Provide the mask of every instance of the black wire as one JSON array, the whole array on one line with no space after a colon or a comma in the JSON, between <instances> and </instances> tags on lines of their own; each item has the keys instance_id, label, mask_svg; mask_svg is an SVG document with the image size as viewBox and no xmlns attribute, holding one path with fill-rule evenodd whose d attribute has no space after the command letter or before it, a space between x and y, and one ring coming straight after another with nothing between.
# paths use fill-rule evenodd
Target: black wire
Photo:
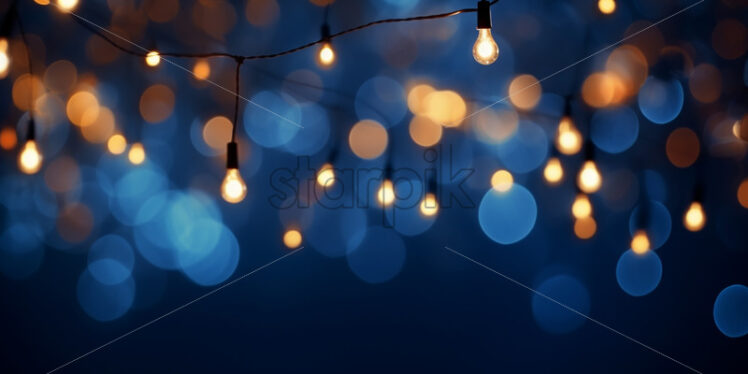
<instances>
[{"instance_id":1,"label":"black wire","mask_svg":"<svg viewBox=\"0 0 748 374\"><path fill-rule=\"evenodd\" d=\"M241 58L236 58L235 90L234 94L235 98L234 116L232 128L231 142L234 143L235 141L239 109L240 87L240 69L244 60Z\"/></svg>"},{"instance_id":2,"label":"black wire","mask_svg":"<svg viewBox=\"0 0 748 374\"><path fill-rule=\"evenodd\" d=\"M26 54L28 66L28 71L30 83L30 103L29 114L30 122L33 123L34 97L33 70L31 54L30 47L20 15L16 7L16 19L18 23L20 34L26 50Z\"/></svg>"}]
</instances>

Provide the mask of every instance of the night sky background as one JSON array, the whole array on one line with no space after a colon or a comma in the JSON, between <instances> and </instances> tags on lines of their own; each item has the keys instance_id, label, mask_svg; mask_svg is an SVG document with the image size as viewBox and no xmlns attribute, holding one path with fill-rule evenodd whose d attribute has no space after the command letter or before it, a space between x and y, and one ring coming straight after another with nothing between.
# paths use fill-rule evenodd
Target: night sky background
<instances>
[{"instance_id":1,"label":"night sky background","mask_svg":"<svg viewBox=\"0 0 748 374\"><path fill-rule=\"evenodd\" d=\"M258 105L241 101L237 131L241 171L250 193L239 205L223 202L219 189L225 170L225 138L234 114L234 95L190 74L200 59L167 57L155 68L106 44L56 6L21 0L17 5L30 47L34 79L29 78L24 44L16 25L8 37L11 66L0 83L0 372L47 372L284 255L290 255L65 367L59 372L414 371L524 372L689 372L684 366L562 308L445 248L457 251L699 371L748 372L748 181L746 156L748 135L748 1L707 0L615 46L599 51L690 6L699 0L617 0L614 13L603 14L594 0L503 0L491 7L499 58L493 65L478 65L471 53L476 36L474 12L435 20L375 26L332 40L337 62L328 70L315 63L317 46L283 57L243 62L240 94ZM81 0L72 12L150 50L177 52L221 51L245 55L275 52L318 40L326 11L332 33L377 19L438 13L475 6L475 1L379 0L201 0ZM279 209L273 201L286 200L273 173L304 165L307 156L313 170L330 161L338 168L411 168L422 177L408 182L420 192L407 208L394 210L395 225L376 204L327 210L318 203ZM601 190L590 195L597 230L589 240L576 236L571 208L576 195L576 176L586 154L560 155L553 142L567 99L577 128L591 149L603 179ZM457 94L440 102L459 122L439 130L438 162L429 165L413 131L417 85ZM37 141L45 158L41 171L30 176L19 172L17 161L28 125L28 98L35 94ZM350 129L367 118L388 132L387 151L369 160L359 158ZM434 218L418 216L418 202L429 183L422 170L436 168L440 210ZM107 141L115 132L144 147L147 159L139 166L108 150ZM209 80L233 91L235 66L231 58L210 58ZM697 233L685 229L682 217L700 189L707 224ZM653 244L643 267L630 249L631 236L643 224ZM334 188L357 203L374 195L355 182L342 180ZM561 158L564 180L555 187L543 180L548 158ZM514 184L506 194L492 189L491 176L500 168L512 172ZM292 228L303 234L301 249L288 249L282 238ZM473 171L464 184L450 183L448 174L462 167ZM446 205L450 192L458 196L462 187L473 206ZM541 83L508 99L512 86L524 79ZM625 80L615 76L615 62L639 69ZM89 105L98 107L98 118L83 127L84 112ZM639 57L610 61L623 45ZM70 103L80 91L97 99ZM679 138L672 133L683 127L696 137ZM7 15L11 1L0 4L0 15ZM303 166L298 178L314 178ZM600 84L597 76L620 83ZM642 206L650 216L641 223Z\"/></svg>"}]
</instances>

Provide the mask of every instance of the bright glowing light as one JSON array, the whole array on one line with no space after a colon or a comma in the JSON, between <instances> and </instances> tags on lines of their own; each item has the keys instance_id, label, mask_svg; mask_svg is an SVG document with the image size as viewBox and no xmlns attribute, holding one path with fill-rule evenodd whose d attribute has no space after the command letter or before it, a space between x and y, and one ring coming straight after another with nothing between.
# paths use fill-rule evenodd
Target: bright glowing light
<instances>
[{"instance_id":1,"label":"bright glowing light","mask_svg":"<svg viewBox=\"0 0 748 374\"><path fill-rule=\"evenodd\" d=\"M126 140L124 136L120 134L115 134L110 137L107 142L107 147L110 153L117 155L122 154L126 149L127 144Z\"/></svg>"},{"instance_id":2,"label":"bright glowing light","mask_svg":"<svg viewBox=\"0 0 748 374\"><path fill-rule=\"evenodd\" d=\"M332 164L326 163L320 169L317 175L317 183L322 187L331 187L335 182L335 175Z\"/></svg>"},{"instance_id":3,"label":"bright glowing light","mask_svg":"<svg viewBox=\"0 0 748 374\"><path fill-rule=\"evenodd\" d=\"M483 28L478 30L479 34L473 48L473 54L475 61L483 65L488 65L496 61L499 55L499 48L492 36L490 28Z\"/></svg>"},{"instance_id":4,"label":"bright glowing light","mask_svg":"<svg viewBox=\"0 0 748 374\"><path fill-rule=\"evenodd\" d=\"M552 185L558 184L563 178L564 173L562 165L560 161L557 157L550 157L544 169L544 177L547 182Z\"/></svg>"},{"instance_id":5,"label":"bright glowing light","mask_svg":"<svg viewBox=\"0 0 748 374\"><path fill-rule=\"evenodd\" d=\"M706 218L702 205L698 202L694 201L686 212L683 219L684 225L688 230L694 232L699 231L705 226Z\"/></svg>"},{"instance_id":6,"label":"bright glowing light","mask_svg":"<svg viewBox=\"0 0 748 374\"><path fill-rule=\"evenodd\" d=\"M393 183L389 180L384 180L377 192L377 199L379 203L382 207L386 207L390 205L394 202L395 198Z\"/></svg>"},{"instance_id":7,"label":"bright glowing light","mask_svg":"<svg viewBox=\"0 0 748 374\"><path fill-rule=\"evenodd\" d=\"M37 147L36 142L32 140L28 140L24 145L23 149L19 155L18 162L19 167L22 172L26 174L33 174L39 171L41 167L43 157Z\"/></svg>"},{"instance_id":8,"label":"bright glowing light","mask_svg":"<svg viewBox=\"0 0 748 374\"><path fill-rule=\"evenodd\" d=\"M193 75L196 79L200 80L204 80L209 78L211 71L210 65L207 60L201 59L196 62L193 68Z\"/></svg>"},{"instance_id":9,"label":"bright glowing light","mask_svg":"<svg viewBox=\"0 0 748 374\"><path fill-rule=\"evenodd\" d=\"M151 67L156 67L154 66L160 65L159 64L161 60L160 54L156 51L151 51L147 53L145 60L147 65Z\"/></svg>"},{"instance_id":10,"label":"bright glowing light","mask_svg":"<svg viewBox=\"0 0 748 374\"><path fill-rule=\"evenodd\" d=\"M5 77L8 71L10 64L10 59L8 53L8 42L7 38L2 37L0 40L0 77Z\"/></svg>"},{"instance_id":11,"label":"bright glowing light","mask_svg":"<svg viewBox=\"0 0 748 374\"><path fill-rule=\"evenodd\" d=\"M324 42L318 53L317 60L318 64L322 67L326 68L332 66L335 61L336 55L330 43L328 42Z\"/></svg>"},{"instance_id":12,"label":"bright glowing light","mask_svg":"<svg viewBox=\"0 0 748 374\"><path fill-rule=\"evenodd\" d=\"M599 0L598 3L598 7L600 11L604 14L612 14L616 9L616 4L615 0Z\"/></svg>"},{"instance_id":13,"label":"bright glowing light","mask_svg":"<svg viewBox=\"0 0 748 374\"><path fill-rule=\"evenodd\" d=\"M575 199L574 203L572 205L572 214L576 219L580 219L590 217L592 213L592 206L590 201L587 195L583 194L578 194Z\"/></svg>"},{"instance_id":14,"label":"bright glowing light","mask_svg":"<svg viewBox=\"0 0 748 374\"><path fill-rule=\"evenodd\" d=\"M436 197L433 193L427 193L420 205L420 211L422 215L428 217L436 215L438 213L439 207Z\"/></svg>"},{"instance_id":15,"label":"bright glowing light","mask_svg":"<svg viewBox=\"0 0 748 374\"><path fill-rule=\"evenodd\" d=\"M146 156L144 148L141 143L134 143L131 147L128 153L128 158L130 162L134 165L138 165L142 164L145 160Z\"/></svg>"},{"instance_id":16,"label":"bright glowing light","mask_svg":"<svg viewBox=\"0 0 748 374\"><path fill-rule=\"evenodd\" d=\"M600 189L602 182L602 178L596 165L594 161L589 160L584 163L582 168L579 173L577 182L580 190L588 194L595 193Z\"/></svg>"},{"instance_id":17,"label":"bright glowing light","mask_svg":"<svg viewBox=\"0 0 748 374\"><path fill-rule=\"evenodd\" d=\"M635 233L631 241L631 248L634 253L641 255L645 254L646 252L650 250L650 241L645 230L639 230L635 232Z\"/></svg>"},{"instance_id":18,"label":"bright glowing light","mask_svg":"<svg viewBox=\"0 0 748 374\"><path fill-rule=\"evenodd\" d=\"M559 123L555 141L557 149L563 154L568 155L572 155L578 153L582 147L582 138L581 134L570 117L564 116Z\"/></svg>"},{"instance_id":19,"label":"bright glowing light","mask_svg":"<svg viewBox=\"0 0 748 374\"><path fill-rule=\"evenodd\" d=\"M77 5L78 4L78 0L57 0L57 3L60 8L65 11L70 11L74 9Z\"/></svg>"},{"instance_id":20,"label":"bright glowing light","mask_svg":"<svg viewBox=\"0 0 748 374\"><path fill-rule=\"evenodd\" d=\"M222 198L227 202L236 204L242 201L247 196L247 186L237 168L229 168L227 171L221 186L221 190Z\"/></svg>"},{"instance_id":21,"label":"bright glowing light","mask_svg":"<svg viewBox=\"0 0 748 374\"><path fill-rule=\"evenodd\" d=\"M513 177L511 173L506 170L499 170L492 175L491 182L492 187L497 191L502 192L506 192L510 190L513 184Z\"/></svg>"},{"instance_id":22,"label":"bright glowing light","mask_svg":"<svg viewBox=\"0 0 748 374\"><path fill-rule=\"evenodd\" d=\"M579 238L585 240L593 237L596 232L597 226L596 221L591 217L585 217L575 221L574 228L575 235Z\"/></svg>"},{"instance_id":23,"label":"bright glowing light","mask_svg":"<svg viewBox=\"0 0 748 374\"><path fill-rule=\"evenodd\" d=\"M302 242L302 236L301 232L295 229L291 229L286 231L283 237L283 241L286 246L290 249L294 249L299 247Z\"/></svg>"}]
</instances>

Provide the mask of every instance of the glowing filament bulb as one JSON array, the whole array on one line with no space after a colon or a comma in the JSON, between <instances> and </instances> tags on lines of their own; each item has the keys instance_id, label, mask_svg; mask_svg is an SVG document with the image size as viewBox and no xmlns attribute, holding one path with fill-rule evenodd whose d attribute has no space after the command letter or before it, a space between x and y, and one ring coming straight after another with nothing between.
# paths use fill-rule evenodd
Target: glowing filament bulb
<instances>
[{"instance_id":1,"label":"glowing filament bulb","mask_svg":"<svg viewBox=\"0 0 748 374\"><path fill-rule=\"evenodd\" d=\"M161 59L160 54L156 51L151 51L147 53L145 60L147 65L151 67L155 67L155 66L159 65Z\"/></svg>"},{"instance_id":2,"label":"glowing filament bulb","mask_svg":"<svg viewBox=\"0 0 748 374\"><path fill-rule=\"evenodd\" d=\"M322 187L331 187L335 182L335 175L332 164L326 163L320 169L317 175L317 183Z\"/></svg>"},{"instance_id":3,"label":"glowing filament bulb","mask_svg":"<svg viewBox=\"0 0 748 374\"><path fill-rule=\"evenodd\" d=\"M650 250L650 241L645 230L640 229L635 232L632 238L631 243L631 249L637 254L642 255L646 253L646 252Z\"/></svg>"},{"instance_id":4,"label":"glowing filament bulb","mask_svg":"<svg viewBox=\"0 0 748 374\"><path fill-rule=\"evenodd\" d=\"M384 180L377 192L377 199L379 203L382 207L386 207L390 205L394 202L395 198L394 188L392 182L388 179Z\"/></svg>"},{"instance_id":5,"label":"glowing filament bulb","mask_svg":"<svg viewBox=\"0 0 748 374\"><path fill-rule=\"evenodd\" d=\"M57 3L60 8L64 11L70 11L74 9L77 5L78 4L78 0L57 0Z\"/></svg>"},{"instance_id":6,"label":"glowing filament bulb","mask_svg":"<svg viewBox=\"0 0 748 374\"><path fill-rule=\"evenodd\" d=\"M134 143L131 147L128 153L128 158L130 162L134 165L138 165L142 164L145 160L146 154L143 145L140 143Z\"/></svg>"},{"instance_id":7,"label":"glowing filament bulb","mask_svg":"<svg viewBox=\"0 0 748 374\"><path fill-rule=\"evenodd\" d=\"M549 158L543 172L545 180L552 185L558 184L562 180L564 173L563 168L560 161L557 157Z\"/></svg>"},{"instance_id":8,"label":"glowing filament bulb","mask_svg":"<svg viewBox=\"0 0 748 374\"><path fill-rule=\"evenodd\" d=\"M706 217L701 203L695 201L691 203L683 218L684 225L688 230L694 232L699 231L705 226Z\"/></svg>"},{"instance_id":9,"label":"glowing filament bulb","mask_svg":"<svg viewBox=\"0 0 748 374\"><path fill-rule=\"evenodd\" d=\"M326 68L331 66L335 61L336 55L334 51L330 42L324 42L318 52L317 61L320 66Z\"/></svg>"},{"instance_id":10,"label":"glowing filament bulb","mask_svg":"<svg viewBox=\"0 0 748 374\"><path fill-rule=\"evenodd\" d=\"M598 3L598 7L600 11L604 14L612 14L616 9L616 4L615 0L599 0Z\"/></svg>"},{"instance_id":11,"label":"glowing filament bulb","mask_svg":"<svg viewBox=\"0 0 748 374\"><path fill-rule=\"evenodd\" d=\"M592 213L592 206L590 201L587 195L583 194L578 194L575 199L574 203L572 205L572 214L576 219L580 219L590 217Z\"/></svg>"},{"instance_id":12,"label":"glowing filament bulb","mask_svg":"<svg viewBox=\"0 0 748 374\"><path fill-rule=\"evenodd\" d=\"M28 140L24 145L23 149L19 155L18 162L19 167L22 172L26 174L33 174L39 171L41 167L42 161L42 156L38 149L35 140Z\"/></svg>"},{"instance_id":13,"label":"glowing filament bulb","mask_svg":"<svg viewBox=\"0 0 748 374\"><path fill-rule=\"evenodd\" d=\"M117 155L121 154L125 151L127 144L126 140L124 136L120 134L114 134L108 139L107 143L107 147L110 153Z\"/></svg>"},{"instance_id":14,"label":"glowing filament bulb","mask_svg":"<svg viewBox=\"0 0 748 374\"><path fill-rule=\"evenodd\" d=\"M496 61L499 55L499 48L492 36L490 28L482 28L478 30L478 37L473 47L473 54L475 61L483 65L488 65Z\"/></svg>"},{"instance_id":15,"label":"glowing filament bulb","mask_svg":"<svg viewBox=\"0 0 748 374\"><path fill-rule=\"evenodd\" d=\"M283 241L287 248L292 249L296 249L301 245L302 241L302 235L300 231L295 229L291 229L286 231L283 237Z\"/></svg>"},{"instance_id":16,"label":"glowing filament bulb","mask_svg":"<svg viewBox=\"0 0 748 374\"><path fill-rule=\"evenodd\" d=\"M572 155L578 153L582 147L582 138L581 134L570 117L564 116L559 123L555 141L557 150L565 155Z\"/></svg>"},{"instance_id":17,"label":"glowing filament bulb","mask_svg":"<svg viewBox=\"0 0 748 374\"><path fill-rule=\"evenodd\" d=\"M10 63L10 59L8 53L8 42L7 38L2 37L0 40L0 78L4 78L8 71Z\"/></svg>"},{"instance_id":18,"label":"glowing filament bulb","mask_svg":"<svg viewBox=\"0 0 748 374\"><path fill-rule=\"evenodd\" d=\"M582 168L579 173L577 182L580 190L585 193L589 194L597 192L600 188L602 183L602 178L600 174L594 161L589 160L584 163Z\"/></svg>"},{"instance_id":19,"label":"glowing filament bulb","mask_svg":"<svg viewBox=\"0 0 748 374\"><path fill-rule=\"evenodd\" d=\"M428 217L436 215L438 213L439 207L436 197L433 193L427 193L420 205L420 211L422 215Z\"/></svg>"},{"instance_id":20,"label":"glowing filament bulb","mask_svg":"<svg viewBox=\"0 0 748 374\"><path fill-rule=\"evenodd\" d=\"M492 175L491 182L493 189L499 192L506 192L510 190L513 184L513 177L511 173L506 170L499 170Z\"/></svg>"},{"instance_id":21,"label":"glowing filament bulb","mask_svg":"<svg viewBox=\"0 0 748 374\"><path fill-rule=\"evenodd\" d=\"M232 168L227 170L221 186L221 193L224 200L230 203L239 203L247 196L247 187L238 170Z\"/></svg>"}]
</instances>

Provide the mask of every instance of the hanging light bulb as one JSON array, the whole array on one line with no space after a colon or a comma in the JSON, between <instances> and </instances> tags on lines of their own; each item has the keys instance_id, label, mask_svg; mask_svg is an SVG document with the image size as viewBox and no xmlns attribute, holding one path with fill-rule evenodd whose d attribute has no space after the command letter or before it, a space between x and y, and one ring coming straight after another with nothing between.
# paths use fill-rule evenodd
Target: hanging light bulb
<instances>
[{"instance_id":1,"label":"hanging light bulb","mask_svg":"<svg viewBox=\"0 0 748 374\"><path fill-rule=\"evenodd\" d=\"M142 164L145 160L146 156L144 146L140 143L134 143L131 147L128 153L128 160L134 165L138 165Z\"/></svg>"},{"instance_id":2,"label":"hanging light bulb","mask_svg":"<svg viewBox=\"0 0 748 374\"><path fill-rule=\"evenodd\" d=\"M238 170L238 156L237 143L231 141L227 146L227 170L221 186L221 194L224 200L230 203L239 203L247 196L247 187Z\"/></svg>"},{"instance_id":3,"label":"hanging light bulb","mask_svg":"<svg viewBox=\"0 0 748 374\"><path fill-rule=\"evenodd\" d=\"M646 252L650 250L650 241L645 230L641 229L635 232L632 238L630 246L634 253L641 255L645 254Z\"/></svg>"},{"instance_id":4,"label":"hanging light bulb","mask_svg":"<svg viewBox=\"0 0 748 374\"><path fill-rule=\"evenodd\" d=\"M108 139L107 143L107 147L110 153L117 155L122 154L126 150L127 142L124 136L120 134L114 134Z\"/></svg>"},{"instance_id":5,"label":"hanging light bulb","mask_svg":"<svg viewBox=\"0 0 748 374\"><path fill-rule=\"evenodd\" d=\"M584 161L584 163L578 175L577 183L580 190L585 193L589 194L597 192L600 188L602 183L602 178L595 162L591 160Z\"/></svg>"},{"instance_id":6,"label":"hanging light bulb","mask_svg":"<svg viewBox=\"0 0 748 374\"><path fill-rule=\"evenodd\" d=\"M439 207L435 194L428 192L420 204L420 211L422 215L428 217L436 215L438 213Z\"/></svg>"},{"instance_id":7,"label":"hanging light bulb","mask_svg":"<svg viewBox=\"0 0 748 374\"><path fill-rule=\"evenodd\" d=\"M335 61L336 55L331 43L330 38L330 32L329 25L326 23L321 26L321 38L323 41L317 55L317 62L320 67L324 68L328 68L332 66Z\"/></svg>"},{"instance_id":8,"label":"hanging light bulb","mask_svg":"<svg viewBox=\"0 0 748 374\"><path fill-rule=\"evenodd\" d=\"M499 192L506 192L510 190L514 182L512 174L506 170L498 170L492 175L491 182L493 189Z\"/></svg>"},{"instance_id":9,"label":"hanging light bulb","mask_svg":"<svg viewBox=\"0 0 748 374\"><path fill-rule=\"evenodd\" d=\"M572 214L576 219L580 219L590 217L592 213L592 206L590 200L586 194L581 193L576 196L575 200L572 205Z\"/></svg>"},{"instance_id":10,"label":"hanging light bulb","mask_svg":"<svg viewBox=\"0 0 748 374\"><path fill-rule=\"evenodd\" d=\"M78 0L57 0L57 3L60 9L64 11L70 11L74 9L77 5L78 4Z\"/></svg>"},{"instance_id":11,"label":"hanging light bulb","mask_svg":"<svg viewBox=\"0 0 748 374\"><path fill-rule=\"evenodd\" d=\"M0 37L0 78L4 78L7 74L10 64L10 58L8 54L8 48L9 46L7 38L3 37Z\"/></svg>"},{"instance_id":12,"label":"hanging light bulb","mask_svg":"<svg viewBox=\"0 0 748 374\"><path fill-rule=\"evenodd\" d=\"M287 248L292 249L296 249L301 245L302 241L302 235L300 231L296 229L289 229L284 233L283 240L284 244Z\"/></svg>"},{"instance_id":13,"label":"hanging light bulb","mask_svg":"<svg viewBox=\"0 0 748 374\"><path fill-rule=\"evenodd\" d=\"M581 133L579 132L570 116L566 115L560 120L558 127L555 141L557 150L565 155L574 155L580 151L583 143Z\"/></svg>"},{"instance_id":14,"label":"hanging light bulb","mask_svg":"<svg viewBox=\"0 0 748 374\"><path fill-rule=\"evenodd\" d=\"M598 3L598 7L600 11L604 14L612 14L616 9L616 4L615 0L599 0Z\"/></svg>"},{"instance_id":15,"label":"hanging light bulb","mask_svg":"<svg viewBox=\"0 0 748 374\"><path fill-rule=\"evenodd\" d=\"M43 158L41 153L39 150L35 141L35 124L33 120L29 120L27 138L27 139L18 157L18 165L21 171L26 174L34 174L40 170Z\"/></svg>"},{"instance_id":16,"label":"hanging light bulb","mask_svg":"<svg viewBox=\"0 0 748 374\"><path fill-rule=\"evenodd\" d=\"M146 64L151 67L156 67L154 66L160 65L159 64L161 60L160 54L156 51L152 51L148 52L145 58Z\"/></svg>"},{"instance_id":17,"label":"hanging light bulb","mask_svg":"<svg viewBox=\"0 0 748 374\"><path fill-rule=\"evenodd\" d=\"M333 167L330 163L325 163L320 169L317 175L317 182L321 187L325 187L327 188L332 186L335 182L335 175Z\"/></svg>"},{"instance_id":18,"label":"hanging light bulb","mask_svg":"<svg viewBox=\"0 0 748 374\"><path fill-rule=\"evenodd\" d=\"M473 54L475 61L483 65L489 65L497 60L499 53L499 49L491 34L491 22L490 3L486 0L482 0L478 2L477 13L477 23L478 37L473 47Z\"/></svg>"},{"instance_id":19,"label":"hanging light bulb","mask_svg":"<svg viewBox=\"0 0 748 374\"><path fill-rule=\"evenodd\" d=\"M689 231L696 232L701 230L705 225L706 218L701 202L695 201L691 203L683 218L684 225Z\"/></svg>"},{"instance_id":20,"label":"hanging light bulb","mask_svg":"<svg viewBox=\"0 0 748 374\"><path fill-rule=\"evenodd\" d=\"M548 159L548 161L543 172L546 182L552 185L558 184L563 178L564 173L562 165L558 157L552 157Z\"/></svg>"},{"instance_id":21,"label":"hanging light bulb","mask_svg":"<svg viewBox=\"0 0 748 374\"><path fill-rule=\"evenodd\" d=\"M390 205L394 202L395 198L393 183L389 179L385 179L380 186L377 192L377 199L379 203L382 207L386 207Z\"/></svg>"}]
</instances>

